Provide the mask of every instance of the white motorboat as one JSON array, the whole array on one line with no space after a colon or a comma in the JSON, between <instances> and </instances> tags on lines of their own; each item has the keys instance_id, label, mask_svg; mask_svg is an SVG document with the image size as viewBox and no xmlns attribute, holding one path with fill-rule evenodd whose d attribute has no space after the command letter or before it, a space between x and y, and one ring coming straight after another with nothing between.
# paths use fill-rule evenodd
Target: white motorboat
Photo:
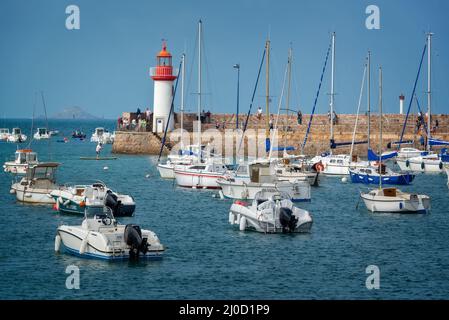
<instances>
[{"instance_id":1,"label":"white motorboat","mask_svg":"<svg viewBox=\"0 0 449 320\"><path fill-rule=\"evenodd\" d=\"M44 139L48 139L52 136L51 135L49 131L47 128L37 128L37 130L33 137L37 140Z\"/></svg>"},{"instance_id":2,"label":"white motorboat","mask_svg":"<svg viewBox=\"0 0 449 320\"><path fill-rule=\"evenodd\" d=\"M32 151L31 149L18 149L15 153L15 161L8 161L4 163L3 167L5 172L16 174L25 174L29 166L38 164L37 153Z\"/></svg>"},{"instance_id":3,"label":"white motorboat","mask_svg":"<svg viewBox=\"0 0 449 320\"><path fill-rule=\"evenodd\" d=\"M449 163L446 163L444 167L448 180L447 185L449 188Z\"/></svg>"},{"instance_id":4,"label":"white motorboat","mask_svg":"<svg viewBox=\"0 0 449 320\"><path fill-rule=\"evenodd\" d=\"M88 208L92 206L106 206L110 208L115 216L132 216L135 210L136 205L134 200L131 195L126 195L115 192L109 188L102 182L97 182L87 185L74 185L66 186L56 190L53 190L50 194L56 202L55 207L59 212L67 213L84 214L85 208Z\"/></svg>"},{"instance_id":5,"label":"white motorboat","mask_svg":"<svg viewBox=\"0 0 449 320\"><path fill-rule=\"evenodd\" d=\"M112 135L109 131L102 127L97 127L94 132L92 136L90 141L93 142L98 143L109 144L113 143L114 139L114 135Z\"/></svg>"},{"instance_id":6,"label":"white motorboat","mask_svg":"<svg viewBox=\"0 0 449 320\"><path fill-rule=\"evenodd\" d=\"M427 213L430 209L430 197L426 195L412 194L403 192L395 188L378 188L380 189L375 189L360 195L366 206L369 211L374 212L408 213Z\"/></svg>"},{"instance_id":7,"label":"white motorboat","mask_svg":"<svg viewBox=\"0 0 449 320\"><path fill-rule=\"evenodd\" d=\"M164 163L160 163L156 166L160 174L161 178L166 179L175 179L175 175L174 170L175 166L186 166L191 165L194 163L202 163L214 155L209 152L206 145L202 145L199 149L197 145L188 145L187 147L180 150L175 154L168 154L168 160Z\"/></svg>"},{"instance_id":8,"label":"white motorboat","mask_svg":"<svg viewBox=\"0 0 449 320\"><path fill-rule=\"evenodd\" d=\"M153 231L142 229L139 226L131 224L123 225L118 224L111 211L108 207L99 206L101 207L91 207L85 211L85 217L81 225L72 226L68 225L62 225L57 228L57 233L55 237L55 251L60 252L62 243L64 249L69 253L82 257L89 258L95 258L109 260L126 260L149 259L160 259L165 249L157 236Z\"/></svg>"},{"instance_id":9,"label":"white motorboat","mask_svg":"<svg viewBox=\"0 0 449 320\"><path fill-rule=\"evenodd\" d=\"M212 161L207 162L209 163L199 163L186 166L180 165L174 167L175 178L178 186L192 188L212 189L216 189L220 188L217 182L217 178L222 178L226 175L227 169L226 165Z\"/></svg>"},{"instance_id":10,"label":"white motorboat","mask_svg":"<svg viewBox=\"0 0 449 320\"><path fill-rule=\"evenodd\" d=\"M23 135L20 128L14 128L13 127L12 132L8 137L7 140L9 142L18 143L25 142L27 139L27 137L24 133Z\"/></svg>"},{"instance_id":11,"label":"white motorboat","mask_svg":"<svg viewBox=\"0 0 449 320\"><path fill-rule=\"evenodd\" d=\"M277 164L274 169L278 180L284 180L292 182L299 180L302 181L307 180L311 186L318 186L319 182L319 172L317 171L310 170L306 167L304 163L302 164L290 163L284 160L283 162Z\"/></svg>"},{"instance_id":12,"label":"white motorboat","mask_svg":"<svg viewBox=\"0 0 449 320\"><path fill-rule=\"evenodd\" d=\"M358 161L358 159L356 156L350 157L350 155L344 154L324 154L319 156L316 156L310 160L310 164L324 175L332 176L336 176L349 175L349 169L352 168L364 167L370 164L367 162Z\"/></svg>"},{"instance_id":13,"label":"white motorboat","mask_svg":"<svg viewBox=\"0 0 449 320\"><path fill-rule=\"evenodd\" d=\"M295 180L294 182L286 181L280 181L273 172L273 163L267 162L261 162L257 161L248 165L249 178L244 178L244 176L228 174L217 180L217 184L221 187L221 191L224 197L234 199L253 200L259 191L272 192L284 192L294 201L310 201L311 197L311 188L307 179L301 180ZM239 173L239 169L237 169L237 173Z\"/></svg>"},{"instance_id":14,"label":"white motorboat","mask_svg":"<svg viewBox=\"0 0 449 320\"><path fill-rule=\"evenodd\" d=\"M9 136L10 135L9 130L8 128L0 128L0 141L7 141Z\"/></svg>"},{"instance_id":15,"label":"white motorboat","mask_svg":"<svg viewBox=\"0 0 449 320\"><path fill-rule=\"evenodd\" d=\"M60 165L57 163L49 162L47 163L41 163L29 166L26 172L26 176L22 178L19 182L14 183L11 187L11 193L16 195L17 200L21 202L32 203L52 204L56 202L50 194L52 191L59 188L55 181L55 175L57 168Z\"/></svg>"},{"instance_id":16,"label":"white motorboat","mask_svg":"<svg viewBox=\"0 0 449 320\"><path fill-rule=\"evenodd\" d=\"M253 200L251 206L241 201L237 201L232 204L229 214L229 221L231 225L238 225L241 231L248 230L252 230L265 233L292 233L309 232L313 222L312 217L308 211L299 208L294 205L287 194L280 192L258 192Z\"/></svg>"}]
</instances>

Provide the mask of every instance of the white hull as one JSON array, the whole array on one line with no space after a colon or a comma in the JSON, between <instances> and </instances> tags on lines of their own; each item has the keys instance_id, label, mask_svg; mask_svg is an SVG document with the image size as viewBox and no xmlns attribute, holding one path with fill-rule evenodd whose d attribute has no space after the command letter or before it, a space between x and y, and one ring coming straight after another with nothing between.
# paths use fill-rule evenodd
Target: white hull
<instances>
[{"instance_id":1,"label":"white hull","mask_svg":"<svg viewBox=\"0 0 449 320\"><path fill-rule=\"evenodd\" d=\"M37 140L46 139L50 139L51 135L49 134L40 135L38 134L34 134L34 139Z\"/></svg>"},{"instance_id":2,"label":"white hull","mask_svg":"<svg viewBox=\"0 0 449 320\"><path fill-rule=\"evenodd\" d=\"M224 196L231 199L235 199L252 200L259 191L272 192L272 193L283 192L289 195L293 201L309 201L311 198L311 188L309 183L305 181L298 181L294 183L286 181L282 181L275 183L256 183L250 182L246 183L242 181L231 182L223 179L219 179L218 183L222 190Z\"/></svg>"},{"instance_id":3,"label":"white hull","mask_svg":"<svg viewBox=\"0 0 449 320\"><path fill-rule=\"evenodd\" d=\"M174 166L175 165L169 164L158 164L157 167L158 170L161 177L161 178L166 179L175 179Z\"/></svg>"},{"instance_id":4,"label":"white hull","mask_svg":"<svg viewBox=\"0 0 449 320\"><path fill-rule=\"evenodd\" d=\"M27 136L23 135L21 135L21 139L19 136L15 135L10 135L7 140L9 142L15 143L20 142L25 142L27 140Z\"/></svg>"},{"instance_id":5,"label":"white hull","mask_svg":"<svg viewBox=\"0 0 449 320\"><path fill-rule=\"evenodd\" d=\"M361 197L369 211L374 212L399 213L426 213L430 208L430 198L426 196L420 195L413 195L410 198L410 194L403 194L401 193L396 196L392 197L381 196L377 195L375 196L369 193L362 193Z\"/></svg>"},{"instance_id":6,"label":"white hull","mask_svg":"<svg viewBox=\"0 0 449 320\"><path fill-rule=\"evenodd\" d=\"M448 179L447 185L449 188L449 166L448 163L445 167L445 171Z\"/></svg>"},{"instance_id":7,"label":"white hull","mask_svg":"<svg viewBox=\"0 0 449 320\"><path fill-rule=\"evenodd\" d=\"M71 253L82 257L91 258L96 258L110 260L118 260L129 259L129 251L130 247L124 242L124 225L118 225L116 228L112 227L104 227L101 232L90 231L78 226L69 226L63 225L58 228L57 233L57 237L59 236L62 243L67 250ZM143 258L155 259L160 258L164 249L154 233L148 230L142 230L142 237L147 238L150 245L150 250L144 255L139 256ZM55 248L59 245L55 242Z\"/></svg>"},{"instance_id":8,"label":"white hull","mask_svg":"<svg viewBox=\"0 0 449 320\"><path fill-rule=\"evenodd\" d=\"M12 189L15 194L18 201L28 203L51 204L55 203L54 199L49 195L52 190L46 189L25 189L22 185L15 183L17 184L13 184Z\"/></svg>"},{"instance_id":9,"label":"white hull","mask_svg":"<svg viewBox=\"0 0 449 320\"><path fill-rule=\"evenodd\" d=\"M14 162L5 162L4 166L3 164L4 170L6 172L16 174L26 174L26 171L29 166L28 164L18 164Z\"/></svg>"},{"instance_id":10,"label":"white hull","mask_svg":"<svg viewBox=\"0 0 449 320\"><path fill-rule=\"evenodd\" d=\"M443 172L443 164L439 158L435 158L417 157L412 158L404 159L397 159L396 161L402 171L409 171L425 173L439 173Z\"/></svg>"},{"instance_id":11,"label":"white hull","mask_svg":"<svg viewBox=\"0 0 449 320\"><path fill-rule=\"evenodd\" d=\"M177 185L183 187L195 188L212 189L216 189L220 188L217 182L217 178L223 178L226 173L210 173L212 172L197 173L185 171L174 169L175 177Z\"/></svg>"},{"instance_id":12,"label":"white hull","mask_svg":"<svg viewBox=\"0 0 449 320\"><path fill-rule=\"evenodd\" d=\"M293 174L284 173L282 174L276 174L278 180L289 181L289 182L302 181L306 181L306 179L311 186L318 185L319 181L319 174L317 171L316 173L312 172L307 172L309 173Z\"/></svg>"}]
</instances>

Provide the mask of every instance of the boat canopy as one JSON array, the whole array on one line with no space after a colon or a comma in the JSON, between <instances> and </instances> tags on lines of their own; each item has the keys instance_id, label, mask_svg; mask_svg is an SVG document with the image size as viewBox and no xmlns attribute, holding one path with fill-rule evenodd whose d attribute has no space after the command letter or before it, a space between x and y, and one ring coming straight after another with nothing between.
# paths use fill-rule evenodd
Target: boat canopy
<instances>
[{"instance_id":1,"label":"boat canopy","mask_svg":"<svg viewBox=\"0 0 449 320\"><path fill-rule=\"evenodd\" d=\"M449 141L446 141L438 139L437 139L432 138L428 140L429 145L434 146L436 146L449 145Z\"/></svg>"}]
</instances>

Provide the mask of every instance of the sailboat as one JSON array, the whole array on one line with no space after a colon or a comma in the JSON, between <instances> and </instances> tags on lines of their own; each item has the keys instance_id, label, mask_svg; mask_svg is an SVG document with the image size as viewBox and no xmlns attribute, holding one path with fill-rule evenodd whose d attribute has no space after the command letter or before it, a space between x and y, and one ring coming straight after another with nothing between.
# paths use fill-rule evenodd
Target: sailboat
<instances>
[{"instance_id":1,"label":"sailboat","mask_svg":"<svg viewBox=\"0 0 449 320\"><path fill-rule=\"evenodd\" d=\"M334 154L330 151L314 157L309 162L311 165L321 171L322 174L330 176L336 176L349 175L349 167L356 167L366 165L365 163L360 163L356 155L340 154ZM334 88L335 68L335 51L336 35L333 31L331 39L331 82L330 105L330 134L331 150L336 147L334 139L334 116L335 92Z\"/></svg>"},{"instance_id":2,"label":"sailboat","mask_svg":"<svg viewBox=\"0 0 449 320\"><path fill-rule=\"evenodd\" d=\"M212 189L219 188L218 184L216 183L216 179L224 176L229 169L222 162L212 157L207 157L205 163L201 163L201 155L195 159L196 161L189 165L175 165L174 170L175 179L178 186L192 188ZM201 49L202 43L202 21L200 20L198 24L198 112L198 120L199 120L202 108L202 53ZM199 150L201 147L201 122L198 121L198 141L197 145Z\"/></svg>"},{"instance_id":3,"label":"sailboat","mask_svg":"<svg viewBox=\"0 0 449 320\"><path fill-rule=\"evenodd\" d=\"M388 188L382 188L382 175L381 164L383 159L382 154L382 69L379 67L379 114L380 112L379 151L378 161L379 169L379 186L377 189L373 189L367 192L362 192L360 195L367 209L373 212L400 212L427 213L430 208L430 197L426 195L413 194L404 192L394 187Z\"/></svg>"},{"instance_id":4,"label":"sailboat","mask_svg":"<svg viewBox=\"0 0 449 320\"><path fill-rule=\"evenodd\" d=\"M422 151L414 148L401 148L399 152L396 161L401 170L426 173L439 173L443 172L443 161L442 156L431 151L431 146L444 145L449 145L449 141L444 141L431 138L431 131L431 74L432 68L431 59L431 51L432 37L433 33L428 33L426 42L428 71L427 78L427 101L428 105L427 118L427 128L426 150ZM422 58L421 63L422 65ZM416 81L415 86L416 88ZM401 139L402 141L402 134Z\"/></svg>"}]
</instances>

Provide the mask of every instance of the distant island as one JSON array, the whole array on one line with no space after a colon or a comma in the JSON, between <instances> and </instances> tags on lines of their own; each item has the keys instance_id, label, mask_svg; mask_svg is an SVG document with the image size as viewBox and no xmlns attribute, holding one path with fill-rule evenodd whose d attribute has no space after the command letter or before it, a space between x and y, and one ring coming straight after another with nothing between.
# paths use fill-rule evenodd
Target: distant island
<instances>
[{"instance_id":1,"label":"distant island","mask_svg":"<svg viewBox=\"0 0 449 320\"><path fill-rule=\"evenodd\" d=\"M50 116L49 115L49 119L62 119L66 120L67 119L88 120L96 120L101 119L85 111L80 107L76 106L72 106L74 107L67 107L62 110L62 111L57 113Z\"/></svg>"}]
</instances>

